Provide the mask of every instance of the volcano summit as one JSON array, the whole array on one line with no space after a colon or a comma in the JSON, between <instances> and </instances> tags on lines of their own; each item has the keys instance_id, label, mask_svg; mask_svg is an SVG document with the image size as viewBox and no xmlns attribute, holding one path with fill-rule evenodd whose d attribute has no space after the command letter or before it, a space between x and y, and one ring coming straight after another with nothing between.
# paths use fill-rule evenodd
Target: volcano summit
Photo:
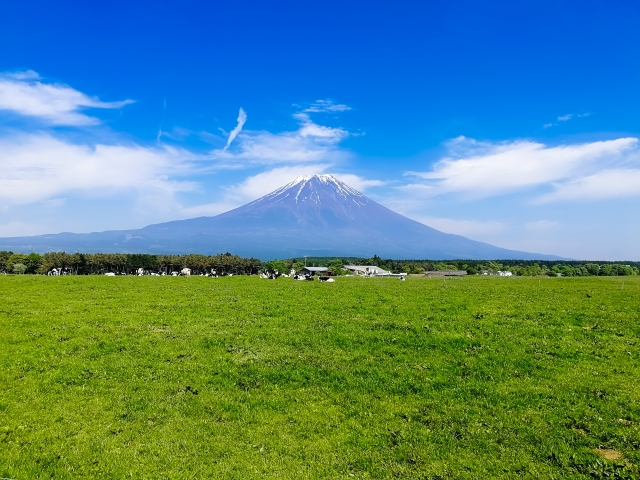
<instances>
[{"instance_id":1,"label":"volcano summit","mask_svg":"<svg viewBox=\"0 0 640 480\"><path fill-rule=\"evenodd\" d=\"M54 250L98 252L186 254L190 253L215 254L228 251L238 255L268 259L306 256L343 256L370 257L376 254L384 258L405 259L556 259L560 257L509 250L468 239L462 236L444 233L396 213L368 198L331 175L300 176L290 183L255 201L217 216L175 221L151 225L140 229L82 234L65 233L27 237L0 238L0 249L41 252Z\"/></svg>"}]
</instances>

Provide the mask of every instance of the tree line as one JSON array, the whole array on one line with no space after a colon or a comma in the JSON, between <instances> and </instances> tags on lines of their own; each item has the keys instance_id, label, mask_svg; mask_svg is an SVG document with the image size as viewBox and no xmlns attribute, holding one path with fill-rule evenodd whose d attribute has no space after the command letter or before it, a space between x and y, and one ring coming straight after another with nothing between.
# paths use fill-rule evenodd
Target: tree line
<instances>
[{"instance_id":1,"label":"tree line","mask_svg":"<svg viewBox=\"0 0 640 480\"><path fill-rule=\"evenodd\" d=\"M173 271L179 271L184 268L191 268L191 273L196 275L208 273L215 269L218 275L248 275L260 273L262 262L257 258L245 258L227 253L211 256L194 254L188 255L115 254L106 254L98 253L92 254L57 252L51 252L40 255L36 253L24 254L0 251L0 272L5 273L28 274L45 274L56 268L65 270L72 274L80 275L103 274L109 272L120 274L134 274L141 268L148 272L162 273L169 274Z\"/></svg>"},{"instance_id":2,"label":"tree line","mask_svg":"<svg viewBox=\"0 0 640 480\"><path fill-rule=\"evenodd\" d=\"M372 258L344 257L337 259L329 257L306 257L307 266L322 266L329 267L338 263L360 265L372 265L396 273L422 274L426 271L463 270L472 275L485 273L494 274L500 271L508 271L517 276L555 276L559 275L572 277L577 276L620 276L639 275L640 263L629 261L624 263L604 261L593 262L566 260L551 260L547 261L533 260L449 260L445 261L437 260L403 260L383 259L375 254ZM284 262L289 263L301 262L300 259L291 259Z\"/></svg>"},{"instance_id":3,"label":"tree line","mask_svg":"<svg viewBox=\"0 0 640 480\"><path fill-rule=\"evenodd\" d=\"M198 255L104 254L100 253L92 254L58 252L21 254L0 250L0 273L31 274L46 274L54 268L62 268L73 274L81 275L100 274L111 272L118 274L133 274L140 268L150 272L169 274L187 267L196 275L210 273L213 269L220 275L252 275L262 271L286 273L293 269L299 272L305 265L329 267L329 274L338 275L346 273L342 266L349 264L372 265L396 273L422 274L426 271L465 270L469 274L495 273L499 271L509 271L518 276L597 276L620 276L639 275L640 262L593 262L562 260L552 261L514 260L449 260L445 261L429 260L403 260L383 259L376 255L370 258L346 257L316 257L296 258L263 262L256 258L245 258L227 253L212 256Z\"/></svg>"}]
</instances>

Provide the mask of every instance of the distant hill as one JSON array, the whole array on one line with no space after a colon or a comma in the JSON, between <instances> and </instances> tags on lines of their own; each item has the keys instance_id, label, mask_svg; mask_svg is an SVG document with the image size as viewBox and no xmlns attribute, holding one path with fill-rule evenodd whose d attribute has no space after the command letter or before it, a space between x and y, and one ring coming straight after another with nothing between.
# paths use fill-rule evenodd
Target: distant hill
<instances>
[{"instance_id":1,"label":"distant hill","mask_svg":"<svg viewBox=\"0 0 640 480\"><path fill-rule=\"evenodd\" d=\"M385 258L406 259L424 258L439 259L561 259L557 256L508 250L457 235L444 233L396 213L372 200L330 175L299 176L292 182L253 202L214 217L202 217L150 225L140 229L82 234L66 233L25 237L0 238L0 250L27 252L61 251L183 254L190 253L215 254L228 251L241 256L251 256L266 259L312 256L371 257L375 254Z\"/></svg>"}]
</instances>

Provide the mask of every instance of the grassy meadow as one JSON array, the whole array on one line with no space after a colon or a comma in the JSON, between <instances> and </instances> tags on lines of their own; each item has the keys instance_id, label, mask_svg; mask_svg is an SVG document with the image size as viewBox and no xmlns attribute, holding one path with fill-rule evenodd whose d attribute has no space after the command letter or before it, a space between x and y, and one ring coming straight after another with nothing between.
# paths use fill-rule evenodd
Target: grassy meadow
<instances>
[{"instance_id":1,"label":"grassy meadow","mask_svg":"<svg viewBox=\"0 0 640 480\"><path fill-rule=\"evenodd\" d=\"M524 478L638 478L640 459L640 278L490 278L438 279L340 278L333 284L253 277L209 278L198 277L0 276L0 476L17 480L49 478L249 479Z\"/></svg>"}]
</instances>

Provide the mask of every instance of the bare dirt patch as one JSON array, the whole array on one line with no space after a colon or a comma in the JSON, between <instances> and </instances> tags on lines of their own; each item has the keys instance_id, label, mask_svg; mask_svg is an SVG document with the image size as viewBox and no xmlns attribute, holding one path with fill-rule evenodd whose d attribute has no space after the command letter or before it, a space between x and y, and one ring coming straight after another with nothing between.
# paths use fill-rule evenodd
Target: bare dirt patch
<instances>
[{"instance_id":1,"label":"bare dirt patch","mask_svg":"<svg viewBox=\"0 0 640 480\"><path fill-rule=\"evenodd\" d=\"M593 450L597 455L605 459L610 460L619 460L623 458L624 456L621 452L611 449L599 448L597 448Z\"/></svg>"}]
</instances>

